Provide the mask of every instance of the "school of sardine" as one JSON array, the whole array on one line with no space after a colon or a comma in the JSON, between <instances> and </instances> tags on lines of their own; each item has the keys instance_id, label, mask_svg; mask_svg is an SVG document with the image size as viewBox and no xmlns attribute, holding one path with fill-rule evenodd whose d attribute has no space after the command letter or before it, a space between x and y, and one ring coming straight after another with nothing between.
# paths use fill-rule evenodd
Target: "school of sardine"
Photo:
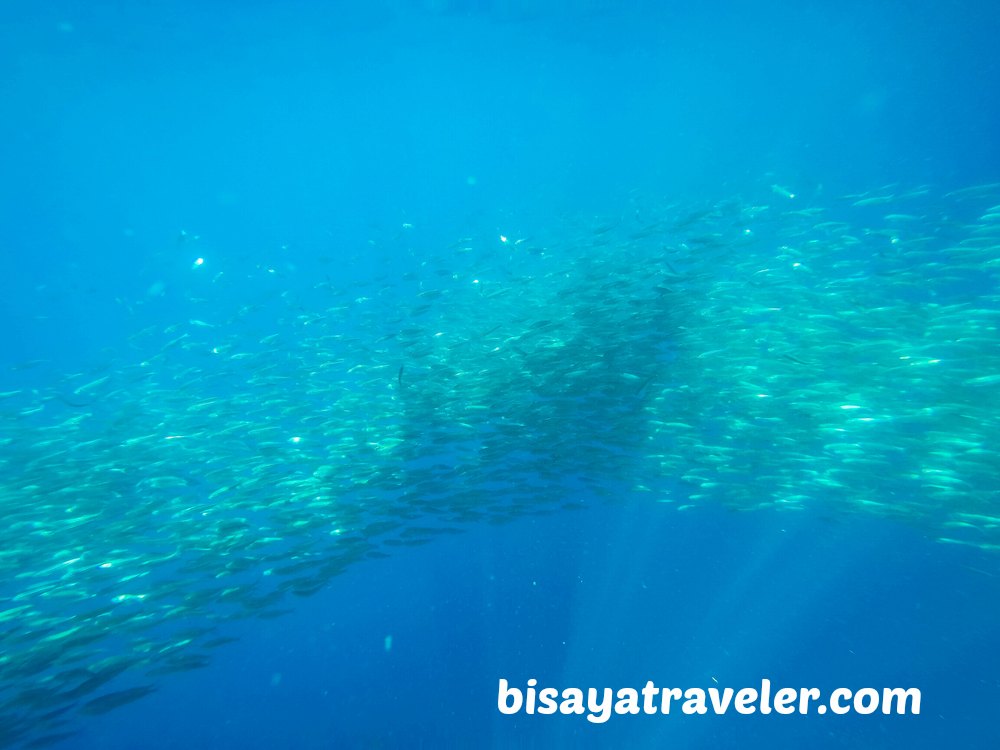
<instances>
[{"instance_id":1,"label":"school of sardine","mask_svg":"<svg viewBox=\"0 0 1000 750\"><path fill-rule=\"evenodd\" d=\"M151 693L162 675L204 667L234 618L274 618L358 561L459 531L470 522L498 523L533 513L566 512L599 498L672 503L680 510L715 502L741 511L760 508L875 513L917 525L940 542L1000 552L1000 183L950 192L891 186L839 198L805 197L781 185L712 205L686 206L634 199L624 216L562 217L523 236L491 232L390 262L362 283L276 279L271 291L231 307L208 298L193 301L199 316L139 332L111 365L0 394L0 745L41 746L67 736L84 716L104 713Z\"/></svg>"}]
</instances>

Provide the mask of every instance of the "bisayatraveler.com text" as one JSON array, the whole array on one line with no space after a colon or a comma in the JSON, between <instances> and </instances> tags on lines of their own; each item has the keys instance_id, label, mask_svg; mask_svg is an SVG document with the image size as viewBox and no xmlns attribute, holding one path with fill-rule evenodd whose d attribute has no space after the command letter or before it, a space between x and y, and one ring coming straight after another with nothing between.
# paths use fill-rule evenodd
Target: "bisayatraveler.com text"
<instances>
[{"instance_id":1,"label":"bisayatraveler.com text","mask_svg":"<svg viewBox=\"0 0 1000 750\"><path fill-rule=\"evenodd\" d=\"M770 680L763 678L759 687L660 688L650 679L642 689L631 687L614 688L539 687L537 679L528 679L525 688L512 687L508 680L500 678L498 694L498 709L502 714L583 715L592 723L604 723L613 715L659 715L675 714L696 715L733 713L746 715L757 714L855 714L916 715L920 713L921 694L918 688L835 688L825 697L819 688L773 688Z\"/></svg>"}]
</instances>

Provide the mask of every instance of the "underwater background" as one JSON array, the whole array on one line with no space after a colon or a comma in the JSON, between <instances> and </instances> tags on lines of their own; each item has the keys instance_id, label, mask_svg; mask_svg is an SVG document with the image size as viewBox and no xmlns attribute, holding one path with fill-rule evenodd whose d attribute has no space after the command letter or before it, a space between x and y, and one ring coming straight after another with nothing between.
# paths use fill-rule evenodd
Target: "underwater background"
<instances>
[{"instance_id":1,"label":"underwater background","mask_svg":"<svg viewBox=\"0 0 1000 750\"><path fill-rule=\"evenodd\" d=\"M0 660L0 747L102 748L771 747L997 747L1000 676L1000 138L1000 9L990 2L614 2L560 1L180 2L6 2L0 10ZM614 715L600 726L581 716L502 715L497 708L498 679L544 687L745 686L920 688L920 716Z\"/></svg>"}]
</instances>

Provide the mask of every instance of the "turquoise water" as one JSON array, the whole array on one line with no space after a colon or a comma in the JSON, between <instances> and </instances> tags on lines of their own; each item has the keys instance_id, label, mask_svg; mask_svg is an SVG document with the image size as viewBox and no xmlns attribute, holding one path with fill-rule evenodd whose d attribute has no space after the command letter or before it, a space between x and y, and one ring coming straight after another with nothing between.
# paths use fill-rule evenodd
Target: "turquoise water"
<instances>
[{"instance_id":1,"label":"turquoise water","mask_svg":"<svg viewBox=\"0 0 1000 750\"><path fill-rule=\"evenodd\" d=\"M657 2L246 4L11 3L3 12L0 147L4 274L0 275L0 534L0 746L73 748L606 747L992 747L996 741L999 510L995 467L1000 399L1000 156L997 151L996 13L987 3L715 3L684 10ZM497 705L499 679L522 688L720 687L919 688L921 715L614 715L599 725L580 715L503 715Z\"/></svg>"}]
</instances>

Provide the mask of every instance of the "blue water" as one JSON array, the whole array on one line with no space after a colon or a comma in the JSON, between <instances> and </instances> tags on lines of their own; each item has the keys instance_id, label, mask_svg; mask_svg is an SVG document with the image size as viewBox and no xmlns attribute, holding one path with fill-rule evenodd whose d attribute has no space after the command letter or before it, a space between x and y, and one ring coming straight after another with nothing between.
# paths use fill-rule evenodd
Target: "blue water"
<instances>
[{"instance_id":1,"label":"blue water","mask_svg":"<svg viewBox=\"0 0 1000 750\"><path fill-rule=\"evenodd\" d=\"M323 274L345 285L381 269L400 269L476 230L542 232L552 217L619 214L635 194L714 203L775 181L831 196L891 183L954 188L1000 179L999 11L989 2L612 3L608 2L439 2L308 3L8 2L0 11L0 390L49 383L62 373L96 370L129 355L129 335L198 317L206 296L221 309L288 291L307 299ZM684 512L625 496L622 501L480 527L357 564L281 619L237 622L239 642L217 650L211 668L165 677L155 695L85 722L65 749L520 747L836 748L1000 746L994 710L1000 701L1000 567L995 554L940 545L917 524L815 511L800 514L746 513L711 507ZM615 716L599 727L580 717L502 716L495 707L500 678L557 687L747 685L917 687L923 691L922 716ZM214 285L191 270L196 257L241 283Z\"/></svg>"},{"instance_id":2,"label":"blue water","mask_svg":"<svg viewBox=\"0 0 1000 750\"><path fill-rule=\"evenodd\" d=\"M220 651L212 668L169 679L155 696L91 721L75 747L228 747L686 747L989 747L997 735L989 717L1000 695L995 619L1000 580L976 569L996 562L928 543L919 533L884 521L786 517L711 511L683 514L662 506L638 504L522 520L502 527L484 527L351 569L290 617L244 626L242 642ZM524 687L530 677L552 686L643 686L648 679L665 686L755 685L765 676L775 684L812 687L917 686L924 692L921 716L614 716L599 727L578 716L501 716L495 707L500 676Z\"/></svg>"}]
</instances>

